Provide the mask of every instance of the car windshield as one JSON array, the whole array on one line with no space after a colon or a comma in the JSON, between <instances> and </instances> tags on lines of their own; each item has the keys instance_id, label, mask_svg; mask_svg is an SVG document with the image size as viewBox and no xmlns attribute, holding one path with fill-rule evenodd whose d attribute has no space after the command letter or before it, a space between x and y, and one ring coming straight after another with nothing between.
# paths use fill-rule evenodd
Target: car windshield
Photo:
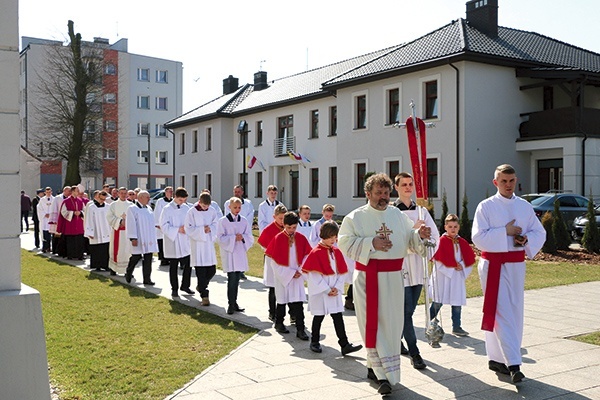
<instances>
[{"instance_id":1,"label":"car windshield","mask_svg":"<svg viewBox=\"0 0 600 400\"><path fill-rule=\"evenodd\" d=\"M541 196L531 201L532 206L537 206L542 204L548 200L550 198L555 196Z\"/></svg>"}]
</instances>

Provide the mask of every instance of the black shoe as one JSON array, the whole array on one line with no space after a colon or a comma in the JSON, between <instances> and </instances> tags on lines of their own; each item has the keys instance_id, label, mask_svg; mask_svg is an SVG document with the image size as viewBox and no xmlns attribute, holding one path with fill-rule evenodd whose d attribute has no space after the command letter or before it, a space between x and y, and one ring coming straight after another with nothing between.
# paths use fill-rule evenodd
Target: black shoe
<instances>
[{"instance_id":1,"label":"black shoe","mask_svg":"<svg viewBox=\"0 0 600 400\"><path fill-rule=\"evenodd\" d=\"M296 317L294 316L290 316L290 323L291 325L295 325L296 321Z\"/></svg>"},{"instance_id":2,"label":"black shoe","mask_svg":"<svg viewBox=\"0 0 600 400\"><path fill-rule=\"evenodd\" d=\"M352 300L347 298L345 301L344 308L348 310L354 311L355 309L355 308L354 304Z\"/></svg>"},{"instance_id":3,"label":"black shoe","mask_svg":"<svg viewBox=\"0 0 600 400\"><path fill-rule=\"evenodd\" d=\"M268 318L270 321L275 322L276 316L275 318L275 314L273 314L269 313Z\"/></svg>"},{"instance_id":4,"label":"black shoe","mask_svg":"<svg viewBox=\"0 0 600 400\"><path fill-rule=\"evenodd\" d=\"M308 341L309 340L309 336L306 333L304 329L300 329L302 330L298 330L296 335L297 337L298 338L304 341Z\"/></svg>"},{"instance_id":5,"label":"black shoe","mask_svg":"<svg viewBox=\"0 0 600 400\"><path fill-rule=\"evenodd\" d=\"M99 272L103 271L102 270L101 268L94 268L94 271Z\"/></svg>"},{"instance_id":6,"label":"black shoe","mask_svg":"<svg viewBox=\"0 0 600 400\"><path fill-rule=\"evenodd\" d=\"M188 287L189 288L180 288L180 290L188 294L188 295L192 295L196 293Z\"/></svg>"},{"instance_id":7,"label":"black shoe","mask_svg":"<svg viewBox=\"0 0 600 400\"><path fill-rule=\"evenodd\" d=\"M155 282L149 281L144 281L143 283L144 285L148 285L152 286L155 285Z\"/></svg>"},{"instance_id":8,"label":"black shoe","mask_svg":"<svg viewBox=\"0 0 600 400\"><path fill-rule=\"evenodd\" d=\"M240 276L240 280L247 280L247 278L245 274L243 272Z\"/></svg>"},{"instance_id":9,"label":"black shoe","mask_svg":"<svg viewBox=\"0 0 600 400\"><path fill-rule=\"evenodd\" d=\"M426 365L424 362L422 358L418 353L417 355L411 356L411 364L414 366L412 367L419 370L427 368L426 367Z\"/></svg>"},{"instance_id":10,"label":"black shoe","mask_svg":"<svg viewBox=\"0 0 600 400\"><path fill-rule=\"evenodd\" d=\"M131 283L132 279L132 275L126 274L125 277L125 279L127 283Z\"/></svg>"},{"instance_id":11,"label":"black shoe","mask_svg":"<svg viewBox=\"0 0 600 400\"><path fill-rule=\"evenodd\" d=\"M379 382L378 393L383 395L390 394L392 391L392 387L388 380L380 380Z\"/></svg>"},{"instance_id":12,"label":"black shoe","mask_svg":"<svg viewBox=\"0 0 600 400\"><path fill-rule=\"evenodd\" d=\"M488 363L489 369L493 371L501 374L510 375L510 372L507 366L503 363L498 362L491 360Z\"/></svg>"},{"instance_id":13,"label":"black shoe","mask_svg":"<svg viewBox=\"0 0 600 400\"><path fill-rule=\"evenodd\" d=\"M234 306L234 310L238 312L244 312L245 310L246 309L242 308L236 303Z\"/></svg>"},{"instance_id":14,"label":"black shoe","mask_svg":"<svg viewBox=\"0 0 600 400\"><path fill-rule=\"evenodd\" d=\"M178 291L177 290L173 290L171 295L173 296L171 297L179 297Z\"/></svg>"},{"instance_id":15,"label":"black shoe","mask_svg":"<svg viewBox=\"0 0 600 400\"><path fill-rule=\"evenodd\" d=\"M282 333L285 334L289 333L289 331L282 322L281 324L275 324L275 329L278 333Z\"/></svg>"},{"instance_id":16,"label":"black shoe","mask_svg":"<svg viewBox=\"0 0 600 400\"><path fill-rule=\"evenodd\" d=\"M409 355L409 352L407 348L405 347L403 342L401 342L401 355Z\"/></svg>"},{"instance_id":17,"label":"black shoe","mask_svg":"<svg viewBox=\"0 0 600 400\"><path fill-rule=\"evenodd\" d=\"M311 343L310 346L310 350L317 353L321 353L322 352L322 348L318 342L316 343Z\"/></svg>"},{"instance_id":18,"label":"black shoe","mask_svg":"<svg viewBox=\"0 0 600 400\"><path fill-rule=\"evenodd\" d=\"M378 381L377 377L374 372L372 368L368 368L367 371L367 379L371 380L377 383Z\"/></svg>"},{"instance_id":19,"label":"black shoe","mask_svg":"<svg viewBox=\"0 0 600 400\"><path fill-rule=\"evenodd\" d=\"M341 352L343 356L361 350L363 346L361 345L356 345L356 346L351 343L349 343L347 344L341 348Z\"/></svg>"},{"instance_id":20,"label":"black shoe","mask_svg":"<svg viewBox=\"0 0 600 400\"><path fill-rule=\"evenodd\" d=\"M517 364L513 366L509 366L508 368L510 372L511 382L513 383L517 383L522 381L525 376L524 375L520 370L520 368Z\"/></svg>"},{"instance_id":21,"label":"black shoe","mask_svg":"<svg viewBox=\"0 0 600 400\"><path fill-rule=\"evenodd\" d=\"M115 271L111 269L110 270L110 274L111 276L115 276L117 275L116 271Z\"/></svg>"},{"instance_id":22,"label":"black shoe","mask_svg":"<svg viewBox=\"0 0 600 400\"><path fill-rule=\"evenodd\" d=\"M234 314L235 309L233 305L229 305L226 312L229 316L230 315Z\"/></svg>"}]
</instances>

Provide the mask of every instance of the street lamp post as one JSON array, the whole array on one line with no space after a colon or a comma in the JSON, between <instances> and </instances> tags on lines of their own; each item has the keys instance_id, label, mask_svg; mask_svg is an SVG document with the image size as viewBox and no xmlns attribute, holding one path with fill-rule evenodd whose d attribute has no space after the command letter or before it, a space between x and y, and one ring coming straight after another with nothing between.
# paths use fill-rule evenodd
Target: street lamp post
<instances>
[{"instance_id":1,"label":"street lamp post","mask_svg":"<svg viewBox=\"0 0 600 400\"><path fill-rule=\"evenodd\" d=\"M243 167L242 180L240 183L244 190L244 193L246 193L246 151L247 145L248 125L246 120L241 120L238 125L237 131L240 135L240 144L242 148L243 155L242 164Z\"/></svg>"}]
</instances>

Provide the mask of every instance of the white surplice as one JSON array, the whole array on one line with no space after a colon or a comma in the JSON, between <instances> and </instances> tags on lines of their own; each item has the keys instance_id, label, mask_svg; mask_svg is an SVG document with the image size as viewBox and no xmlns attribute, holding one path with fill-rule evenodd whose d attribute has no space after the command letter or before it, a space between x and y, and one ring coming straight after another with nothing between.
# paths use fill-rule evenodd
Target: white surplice
<instances>
[{"instance_id":1,"label":"white surplice","mask_svg":"<svg viewBox=\"0 0 600 400\"><path fill-rule=\"evenodd\" d=\"M425 284L424 265L424 259L421 255L409 252L404 259L403 267L404 275L404 286L407 287ZM440 236L438 228L427 210L418 206L417 207L422 209L424 216L425 225L431 228L431 241L435 242L435 247L431 253L432 256L438 248ZM415 210L402 210L402 212L410 218L414 225L419 218L419 209Z\"/></svg>"},{"instance_id":2,"label":"white surplice","mask_svg":"<svg viewBox=\"0 0 600 400\"><path fill-rule=\"evenodd\" d=\"M462 306L466 305L466 290L465 281L473 270L473 265L467 267L463 260L462 253L458 244L453 244L455 258L458 264L462 266L462 270L457 270L456 268L444 266L440 261L434 260L434 268L430 277L429 292L431 298L434 302L446 305L458 306Z\"/></svg>"},{"instance_id":3,"label":"white surplice","mask_svg":"<svg viewBox=\"0 0 600 400\"><path fill-rule=\"evenodd\" d=\"M252 229L254 218L255 209L252 203L249 199L240 199L244 201L243 202L239 215L246 218L250 233ZM223 212L225 216L230 213L229 204L229 198L224 204Z\"/></svg>"},{"instance_id":4,"label":"white surplice","mask_svg":"<svg viewBox=\"0 0 600 400\"><path fill-rule=\"evenodd\" d=\"M475 212L472 230L472 241L481 251L496 252L525 251L528 258L532 259L543 246L546 236L545 230L536 216L530 203L514 195L509 199L497 194L480 202ZM518 365L522 364L521 347L523 333L524 301L525 261L516 263L506 263L502 265L500 279L494 332L485 332L486 351L489 359L498 362L508 365ZM528 243L523 247L514 247L514 237L506 235L506 225L514 219L514 225L522 228L522 234L528 237ZM489 264L488 260L479 258L478 269L482 288L485 294Z\"/></svg>"},{"instance_id":5,"label":"white surplice","mask_svg":"<svg viewBox=\"0 0 600 400\"><path fill-rule=\"evenodd\" d=\"M153 212L151 207L142 205L136 201L134 204L127 209L126 226L127 237L130 241L130 248L131 254L142 255L144 254L158 252L158 245L156 235L156 231ZM130 239L137 239L137 246L134 246Z\"/></svg>"},{"instance_id":6,"label":"white surplice","mask_svg":"<svg viewBox=\"0 0 600 400\"><path fill-rule=\"evenodd\" d=\"M160 222L161 229L164 236L163 245L164 257L168 259L178 259L190 255L190 241L187 233L183 233L179 232L179 228L185 225L185 219L190 207L186 202L179 206L174 201L170 201L163 209L161 213Z\"/></svg>"},{"instance_id":7,"label":"white surplice","mask_svg":"<svg viewBox=\"0 0 600 400\"><path fill-rule=\"evenodd\" d=\"M40 222L40 230L45 231L49 231L50 216L52 212L52 206L54 197L52 195L48 196L41 197L37 206L37 212L38 218Z\"/></svg>"},{"instance_id":8,"label":"white surplice","mask_svg":"<svg viewBox=\"0 0 600 400\"><path fill-rule=\"evenodd\" d=\"M301 264L299 265L297 261L296 245L295 241L289 249L288 266L284 266L277 264L271 257L266 257L272 269L274 277L274 282L275 296L278 304L285 304L295 302L302 302L306 301L306 293L304 285L306 277L302 272ZM301 276L297 278L293 278L296 272L300 272Z\"/></svg>"},{"instance_id":9,"label":"white surplice","mask_svg":"<svg viewBox=\"0 0 600 400\"><path fill-rule=\"evenodd\" d=\"M127 209L133 204L127 200L123 201L119 199L110 204L107 214L107 220L112 229L109 248L110 262L110 268L118 273L125 273L131 253L130 252L130 244L124 229L120 229L121 221L126 221L126 217Z\"/></svg>"},{"instance_id":10,"label":"white surplice","mask_svg":"<svg viewBox=\"0 0 600 400\"><path fill-rule=\"evenodd\" d=\"M308 309L312 314L317 316L328 315L344 311L343 296L344 286L347 280L348 273L342 274L338 274L337 264L334 257L328 257L331 267L334 272L334 275L323 275L322 273L311 271L306 274L306 278L308 285ZM333 287L338 290L338 296L329 296L328 294Z\"/></svg>"},{"instance_id":11,"label":"white surplice","mask_svg":"<svg viewBox=\"0 0 600 400\"><path fill-rule=\"evenodd\" d=\"M277 200L272 203L267 199L259 204L257 222L258 220L259 235L263 229L270 224L273 220L273 216L275 207L279 204L284 204Z\"/></svg>"},{"instance_id":12,"label":"white surplice","mask_svg":"<svg viewBox=\"0 0 600 400\"><path fill-rule=\"evenodd\" d=\"M186 216L185 221L186 231L190 239L191 251L191 267L204 266L211 266L217 264L215 245L217 234L217 225L219 217L215 209L211 207L204 211L199 210L195 207L191 207ZM204 231L207 226L210 232Z\"/></svg>"},{"instance_id":13,"label":"white surplice","mask_svg":"<svg viewBox=\"0 0 600 400\"><path fill-rule=\"evenodd\" d=\"M84 223L84 235L89 238L89 243L92 245L101 244L110 242L111 233L112 229L108 223L107 216L109 206L105 204L103 207L98 207L94 201L90 201L87 214L85 214Z\"/></svg>"},{"instance_id":14,"label":"white surplice","mask_svg":"<svg viewBox=\"0 0 600 400\"><path fill-rule=\"evenodd\" d=\"M247 252L253 244L254 240L252 233L248 226L247 220L241 215L234 216L229 213L219 219L217 226L217 238L219 245L223 272L244 272L248 270L248 263ZM236 234L241 234L243 237L243 241L236 241ZM231 217L231 221L228 217Z\"/></svg>"}]
</instances>

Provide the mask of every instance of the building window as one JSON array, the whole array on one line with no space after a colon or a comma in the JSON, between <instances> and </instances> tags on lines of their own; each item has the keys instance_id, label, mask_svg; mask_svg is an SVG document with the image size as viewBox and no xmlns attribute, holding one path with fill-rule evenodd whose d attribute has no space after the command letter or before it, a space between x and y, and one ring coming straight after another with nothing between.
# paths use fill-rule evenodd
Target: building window
<instances>
[{"instance_id":1,"label":"building window","mask_svg":"<svg viewBox=\"0 0 600 400\"><path fill-rule=\"evenodd\" d=\"M105 120L105 131L110 132L115 132L117 127L116 125L116 121L111 120L107 120L106 122Z\"/></svg>"},{"instance_id":2,"label":"building window","mask_svg":"<svg viewBox=\"0 0 600 400\"><path fill-rule=\"evenodd\" d=\"M116 94L112 93L108 93L104 94L104 103L111 104L115 104L116 102Z\"/></svg>"},{"instance_id":3,"label":"building window","mask_svg":"<svg viewBox=\"0 0 600 400\"><path fill-rule=\"evenodd\" d=\"M356 197L363 198L365 197L364 185L365 181L366 169L366 163L356 163L354 173L355 171L355 188L354 192Z\"/></svg>"},{"instance_id":4,"label":"building window","mask_svg":"<svg viewBox=\"0 0 600 400\"><path fill-rule=\"evenodd\" d=\"M212 127L207 127L205 133L206 131L206 135L205 151L211 151L212 149Z\"/></svg>"},{"instance_id":5,"label":"building window","mask_svg":"<svg viewBox=\"0 0 600 400\"><path fill-rule=\"evenodd\" d=\"M167 110L167 97L156 97L156 102L155 106L156 110Z\"/></svg>"},{"instance_id":6,"label":"building window","mask_svg":"<svg viewBox=\"0 0 600 400\"><path fill-rule=\"evenodd\" d=\"M367 126L367 102L366 95L360 95L355 97L355 129L365 129Z\"/></svg>"},{"instance_id":7,"label":"building window","mask_svg":"<svg viewBox=\"0 0 600 400\"><path fill-rule=\"evenodd\" d=\"M168 71L164 70L157 70L156 73L156 82L159 83L168 83Z\"/></svg>"},{"instance_id":8,"label":"building window","mask_svg":"<svg viewBox=\"0 0 600 400\"><path fill-rule=\"evenodd\" d=\"M255 197L261 197L263 192L263 175L262 171L260 171L255 173Z\"/></svg>"},{"instance_id":9,"label":"building window","mask_svg":"<svg viewBox=\"0 0 600 400\"><path fill-rule=\"evenodd\" d=\"M104 182L104 183L109 185L112 186L116 186L116 177L105 177Z\"/></svg>"},{"instance_id":10,"label":"building window","mask_svg":"<svg viewBox=\"0 0 600 400\"><path fill-rule=\"evenodd\" d=\"M400 162L398 161L388 161L387 164L387 174L391 179L393 183L397 174L398 175L400 171ZM398 193L393 184L392 189L390 196L391 198L398 197Z\"/></svg>"},{"instance_id":11,"label":"building window","mask_svg":"<svg viewBox=\"0 0 600 400\"><path fill-rule=\"evenodd\" d=\"M155 178L155 187L160 189L164 189L167 185L167 178L162 177L159 177Z\"/></svg>"},{"instance_id":12,"label":"building window","mask_svg":"<svg viewBox=\"0 0 600 400\"><path fill-rule=\"evenodd\" d=\"M104 149L103 156L104 159L107 160L111 160L116 159L116 149Z\"/></svg>"},{"instance_id":13,"label":"building window","mask_svg":"<svg viewBox=\"0 0 600 400\"><path fill-rule=\"evenodd\" d=\"M330 111L329 116L329 135L332 136L336 136L337 134L337 106L333 106L328 110Z\"/></svg>"},{"instance_id":14,"label":"building window","mask_svg":"<svg viewBox=\"0 0 600 400\"><path fill-rule=\"evenodd\" d=\"M427 163L428 195L429 198L439 198L438 179L438 158L430 158L432 159L427 159Z\"/></svg>"},{"instance_id":15,"label":"building window","mask_svg":"<svg viewBox=\"0 0 600 400\"><path fill-rule=\"evenodd\" d=\"M104 71L106 75L116 75L116 67L114 64L110 63L108 64L106 64L105 67Z\"/></svg>"},{"instance_id":16,"label":"building window","mask_svg":"<svg viewBox=\"0 0 600 400\"><path fill-rule=\"evenodd\" d=\"M138 123L137 126L137 135L149 135L149 131L150 125L149 123Z\"/></svg>"},{"instance_id":17,"label":"building window","mask_svg":"<svg viewBox=\"0 0 600 400\"><path fill-rule=\"evenodd\" d=\"M263 142L263 121L257 121L256 126L256 142L255 146L262 146Z\"/></svg>"},{"instance_id":18,"label":"building window","mask_svg":"<svg viewBox=\"0 0 600 400\"><path fill-rule=\"evenodd\" d=\"M84 133L91 134L96 133L96 121L88 121L85 126Z\"/></svg>"},{"instance_id":19,"label":"building window","mask_svg":"<svg viewBox=\"0 0 600 400\"><path fill-rule=\"evenodd\" d=\"M279 129L278 130L278 138L282 139L288 137L288 138L293 136L293 114L288 116L278 118Z\"/></svg>"},{"instance_id":20,"label":"building window","mask_svg":"<svg viewBox=\"0 0 600 400\"><path fill-rule=\"evenodd\" d=\"M137 71L137 80L140 81L149 81L149 69L143 68L138 68Z\"/></svg>"},{"instance_id":21,"label":"building window","mask_svg":"<svg viewBox=\"0 0 600 400\"><path fill-rule=\"evenodd\" d=\"M329 172L329 197L334 198L338 197L337 196L337 167L330 167Z\"/></svg>"},{"instance_id":22,"label":"building window","mask_svg":"<svg viewBox=\"0 0 600 400\"><path fill-rule=\"evenodd\" d=\"M140 109L150 109L149 102L150 97L148 96L138 96L137 99L137 107Z\"/></svg>"},{"instance_id":23,"label":"building window","mask_svg":"<svg viewBox=\"0 0 600 400\"><path fill-rule=\"evenodd\" d=\"M438 84L437 80L425 82L425 119L430 119L438 117Z\"/></svg>"},{"instance_id":24,"label":"building window","mask_svg":"<svg viewBox=\"0 0 600 400\"><path fill-rule=\"evenodd\" d=\"M318 197L319 177L319 172L318 168L311 168L310 171L310 180L309 197Z\"/></svg>"},{"instance_id":25,"label":"building window","mask_svg":"<svg viewBox=\"0 0 600 400\"><path fill-rule=\"evenodd\" d=\"M248 132L242 132L240 133L239 134L239 149L248 148Z\"/></svg>"},{"instance_id":26,"label":"building window","mask_svg":"<svg viewBox=\"0 0 600 400\"><path fill-rule=\"evenodd\" d=\"M311 122L310 127L310 134L309 138L313 139L319 137L319 111L317 110L311 110L310 113Z\"/></svg>"},{"instance_id":27,"label":"building window","mask_svg":"<svg viewBox=\"0 0 600 400\"><path fill-rule=\"evenodd\" d=\"M148 151L146 150L138 150L137 153L137 162L141 164L149 163L148 162Z\"/></svg>"},{"instance_id":28,"label":"building window","mask_svg":"<svg viewBox=\"0 0 600 400\"><path fill-rule=\"evenodd\" d=\"M166 127L162 124L156 124L155 127L155 135L158 137L167 137L167 132Z\"/></svg>"},{"instance_id":29,"label":"building window","mask_svg":"<svg viewBox=\"0 0 600 400\"><path fill-rule=\"evenodd\" d=\"M185 133L181 133L180 136L180 153L178 154L182 155L185 154Z\"/></svg>"},{"instance_id":30,"label":"building window","mask_svg":"<svg viewBox=\"0 0 600 400\"><path fill-rule=\"evenodd\" d=\"M394 88L396 89L391 89L387 91L387 113L386 124L391 125L398 123L400 118L399 111L400 110L399 103L399 88Z\"/></svg>"},{"instance_id":31,"label":"building window","mask_svg":"<svg viewBox=\"0 0 600 400\"><path fill-rule=\"evenodd\" d=\"M192 177L192 190L191 197L195 197L194 198L198 197L198 176L197 174L193 174Z\"/></svg>"},{"instance_id":32,"label":"building window","mask_svg":"<svg viewBox=\"0 0 600 400\"><path fill-rule=\"evenodd\" d=\"M205 177L206 182L205 186L208 190L212 192L212 174L206 174Z\"/></svg>"},{"instance_id":33,"label":"building window","mask_svg":"<svg viewBox=\"0 0 600 400\"><path fill-rule=\"evenodd\" d=\"M185 175L180 175L180 182L179 186L181 187L185 187Z\"/></svg>"},{"instance_id":34,"label":"building window","mask_svg":"<svg viewBox=\"0 0 600 400\"><path fill-rule=\"evenodd\" d=\"M197 130L193 130L192 133L192 147L191 152L193 153L197 153L198 151L198 132Z\"/></svg>"},{"instance_id":35,"label":"building window","mask_svg":"<svg viewBox=\"0 0 600 400\"><path fill-rule=\"evenodd\" d=\"M155 156L155 163L158 164L168 164L168 152L166 151L156 151Z\"/></svg>"}]
</instances>

